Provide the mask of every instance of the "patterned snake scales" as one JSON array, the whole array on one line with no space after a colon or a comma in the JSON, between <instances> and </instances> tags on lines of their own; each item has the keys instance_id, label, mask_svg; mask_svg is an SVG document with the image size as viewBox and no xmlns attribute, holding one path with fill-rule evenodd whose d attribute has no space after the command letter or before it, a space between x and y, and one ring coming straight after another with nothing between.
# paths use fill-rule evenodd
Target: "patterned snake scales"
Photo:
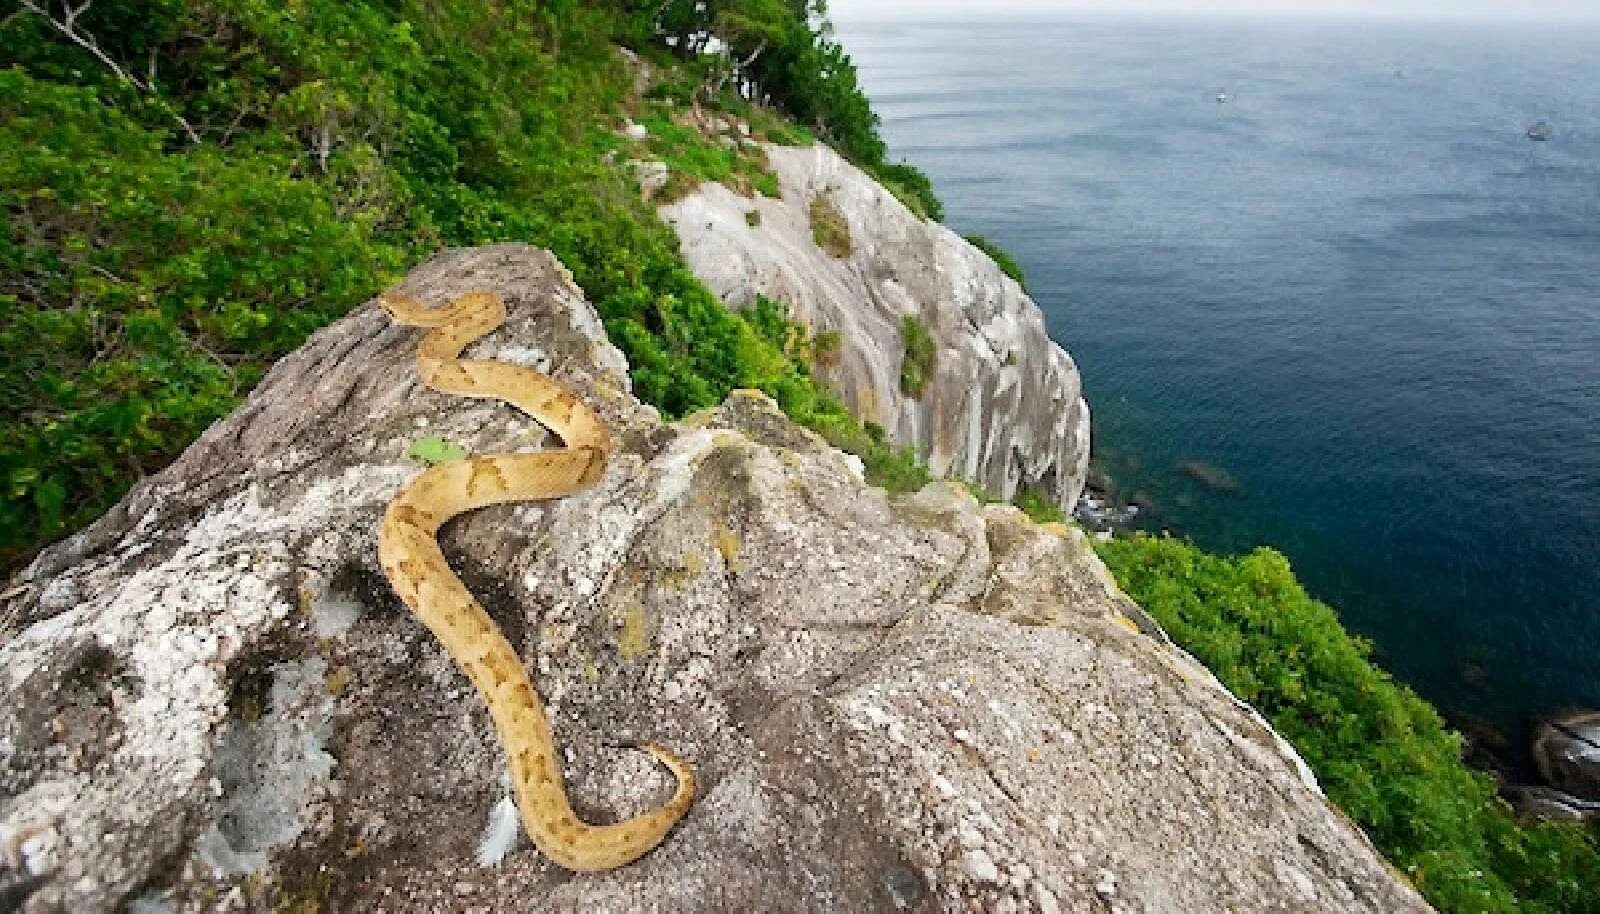
<instances>
[{"instance_id":1,"label":"patterned snake scales","mask_svg":"<svg viewBox=\"0 0 1600 914\"><path fill-rule=\"evenodd\" d=\"M499 296L474 292L440 308L430 308L410 298L384 295L378 301L397 323L431 329L418 348L417 369L427 387L464 397L501 399L524 411L562 438L567 447L539 452L486 455L433 466L411 480L389 504L378 536L380 565L401 599L426 624L483 697L510 761L516 798L524 826L539 849L559 865L575 871L600 871L627 865L655 848L691 806L696 788L692 767L668 749L652 743L637 744L675 773L678 789L664 806L614 825L591 825L580 820L570 805L546 713L520 658L488 614L447 564L435 536L442 525L453 517L486 506L508 502L566 497L600 480L611 448L608 433L596 414L572 392L531 369L496 361L460 360L464 348L504 323L507 311Z\"/></svg>"}]
</instances>

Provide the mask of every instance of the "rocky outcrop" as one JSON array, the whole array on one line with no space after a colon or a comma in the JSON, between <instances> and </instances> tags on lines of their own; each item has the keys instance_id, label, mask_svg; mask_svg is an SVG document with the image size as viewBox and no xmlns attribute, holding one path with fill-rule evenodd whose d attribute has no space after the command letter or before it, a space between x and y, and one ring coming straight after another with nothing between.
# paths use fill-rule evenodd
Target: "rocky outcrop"
<instances>
[{"instance_id":1,"label":"rocky outcrop","mask_svg":"<svg viewBox=\"0 0 1600 914\"><path fill-rule=\"evenodd\" d=\"M1541 775L1552 790L1537 794L1543 803L1565 807L1565 812L1557 814L1565 818L1600 817L1600 711L1581 711L1561 715L1543 723L1539 728L1533 744L1533 755Z\"/></svg>"},{"instance_id":2,"label":"rocky outcrop","mask_svg":"<svg viewBox=\"0 0 1600 914\"><path fill-rule=\"evenodd\" d=\"M511 319L468 354L538 366L582 393L612 426L619 449L599 486L561 501L487 508L451 524L445 550L524 657L549 707L579 810L600 822L656 805L672 788L669 774L618 743L645 738L666 742L697 765L702 795L663 845L634 865L600 875L567 874L525 844L506 852L505 763L480 700L434 639L399 603L376 568L375 533L384 504L418 468L404 456L419 437L439 436L481 453L539 445L540 433L509 407L424 390L412 367L418 336L368 305L321 332L276 366L243 406L90 529L40 556L0 607L0 909L31 911L370 910L735 911L1426 910L1421 900L1323 798L1282 741L1154 630L1118 592L1078 532L978 503L946 483L897 500L863 484L857 463L789 422L757 393L670 426L629 395L624 363L564 270L544 252L505 246L446 254L417 269L402 288L434 304L478 288L505 294Z\"/></svg>"},{"instance_id":3,"label":"rocky outcrop","mask_svg":"<svg viewBox=\"0 0 1600 914\"><path fill-rule=\"evenodd\" d=\"M822 361L821 373L862 419L881 424L895 442L913 445L936 473L970 479L1007 498L1026 486L1070 509L1082 490L1089 452L1089 415L1074 362L1047 334L1041 313L1016 282L1005 276L989 257L940 224L921 220L867 175L821 144L809 147L764 147L782 188L782 199L747 198L711 183L661 211L678 233L684 258L699 277L727 302L743 306L761 294L789 305L792 315L818 332L838 331L838 355ZM937 369L927 386L914 396L901 391L904 316L920 319L937 343ZM849 253L838 258L814 242L811 205L820 198L833 206L848 224Z\"/></svg>"}]
</instances>

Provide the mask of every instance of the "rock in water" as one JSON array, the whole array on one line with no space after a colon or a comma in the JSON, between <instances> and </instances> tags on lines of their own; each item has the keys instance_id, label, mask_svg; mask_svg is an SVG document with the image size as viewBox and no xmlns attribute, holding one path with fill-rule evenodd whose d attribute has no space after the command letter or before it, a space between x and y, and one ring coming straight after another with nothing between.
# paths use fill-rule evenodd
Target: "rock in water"
<instances>
[{"instance_id":1,"label":"rock in water","mask_svg":"<svg viewBox=\"0 0 1600 914\"><path fill-rule=\"evenodd\" d=\"M579 811L601 822L657 804L672 788L669 774L619 742L658 739L694 762L704 789L688 816L657 850L622 870L574 877L523 842L495 869L476 863L477 844L504 795L504 758L477 694L427 631L398 602L377 569L374 540L382 508L419 465L405 456L417 439L434 435L480 454L539 444L539 435L511 407L427 391L413 369L418 336L367 305L316 335L277 365L244 405L89 529L41 555L0 617L0 906L39 912L262 910L836 911L1085 909L1234 910L1425 911L1423 902L1325 801L1283 742L1185 656L1145 633L1078 532L1039 525L942 483L895 501L862 484L857 463L786 420L766 398L748 392L688 421L668 425L630 396L625 364L567 274L549 254L516 245L445 253L417 269L400 289L433 304L482 288L505 295L511 318L469 354L542 366L599 407L619 446L602 483L569 499L486 509L454 522L443 535L447 554L527 661L549 705Z\"/></svg>"},{"instance_id":2,"label":"rock in water","mask_svg":"<svg viewBox=\"0 0 1600 914\"><path fill-rule=\"evenodd\" d=\"M767 156L780 181L782 199L750 199L711 182L661 211L678 232L683 255L695 273L725 301L742 307L761 294L792 307L792 315L818 332L837 331L841 348L820 370L858 416L881 425L897 443L913 446L935 472L975 481L1004 498L1026 486L1070 512L1083 488L1089 453L1090 417L1074 362L1048 335L1039 308L987 255L939 223L920 219L876 181L822 144L809 147L765 146ZM909 395L900 388L903 318L910 315L927 327L937 348L937 370L919 394ZM849 254L837 258L813 242L812 202L824 198L848 225ZM746 222L753 206L760 218Z\"/></svg>"},{"instance_id":3,"label":"rock in water","mask_svg":"<svg viewBox=\"0 0 1600 914\"><path fill-rule=\"evenodd\" d=\"M1543 724L1536 735L1534 746L1534 757L1541 774L1549 785L1580 800L1593 802L1600 801L1600 711L1583 711L1563 715Z\"/></svg>"}]
</instances>

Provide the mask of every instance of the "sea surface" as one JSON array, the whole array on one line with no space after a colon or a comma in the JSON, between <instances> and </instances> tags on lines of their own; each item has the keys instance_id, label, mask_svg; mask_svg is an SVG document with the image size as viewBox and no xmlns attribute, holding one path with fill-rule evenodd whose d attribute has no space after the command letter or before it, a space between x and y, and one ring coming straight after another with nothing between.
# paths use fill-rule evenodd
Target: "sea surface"
<instances>
[{"instance_id":1,"label":"sea surface","mask_svg":"<svg viewBox=\"0 0 1600 914\"><path fill-rule=\"evenodd\" d=\"M1094 415L1095 455L1121 491L1155 503L1147 523L1181 532L1208 549L1238 551L1267 543L1287 553L1312 592L1337 606L1349 627L1375 641L1380 661L1487 743L1502 736L1514 755L1531 719L1564 705L1600 706L1600 27L1206 17L843 22L838 30L882 119L891 150L931 174L955 230L991 237L1019 258L1053 335L1078 361ZM1177 470L1187 460L1220 469L1237 487L1207 485ZM1530 142L1525 131L1540 119L1554 128L1549 142Z\"/></svg>"}]
</instances>

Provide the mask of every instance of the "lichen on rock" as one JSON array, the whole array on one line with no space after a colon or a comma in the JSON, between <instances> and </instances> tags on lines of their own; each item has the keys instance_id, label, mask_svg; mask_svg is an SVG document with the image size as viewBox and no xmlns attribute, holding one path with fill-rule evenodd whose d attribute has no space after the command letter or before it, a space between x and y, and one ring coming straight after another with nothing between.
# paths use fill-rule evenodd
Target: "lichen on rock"
<instances>
[{"instance_id":1,"label":"lichen on rock","mask_svg":"<svg viewBox=\"0 0 1600 914\"><path fill-rule=\"evenodd\" d=\"M620 743L658 739L694 761L704 790L665 844L632 866L574 878L522 842L489 869L477 859L486 825L504 820L504 758L477 693L377 572L374 539L383 506L418 467L405 453L425 433L484 454L539 443L514 409L429 392L413 373L416 335L364 306L281 361L242 407L85 533L42 554L0 616L0 776L0 903L29 912L261 910L776 910L1426 910L1422 902L1304 777L1291 751L1198 666L1140 625L1080 533L978 502L946 482L894 499L862 482L859 463L792 424L762 395L743 391L687 422L668 425L629 394L626 367L564 269L546 252L510 245L444 253L415 270L400 290L434 304L482 288L506 297L510 320L468 353L484 359L538 351L551 374L599 408L619 447L601 483L568 499L488 508L452 522L441 538L448 557L525 659L548 705L577 809L592 821L609 822L655 805L672 790L670 775Z\"/></svg>"}]
</instances>

